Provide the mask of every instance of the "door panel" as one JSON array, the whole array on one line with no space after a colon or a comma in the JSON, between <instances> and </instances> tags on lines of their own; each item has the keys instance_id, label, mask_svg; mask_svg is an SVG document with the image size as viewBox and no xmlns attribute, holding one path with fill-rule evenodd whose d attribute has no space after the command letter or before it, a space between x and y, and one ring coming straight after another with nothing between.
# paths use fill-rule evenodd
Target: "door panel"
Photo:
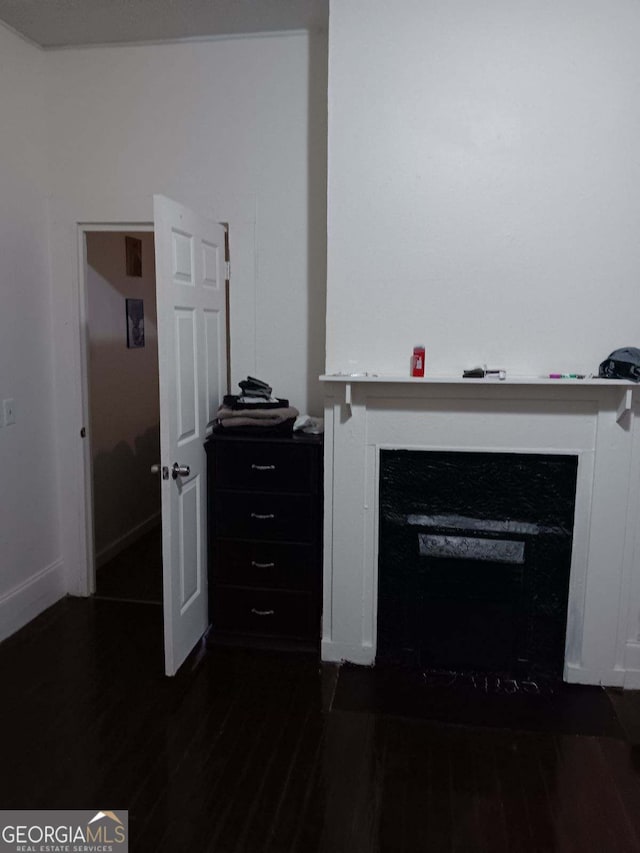
<instances>
[{"instance_id":1,"label":"door panel","mask_svg":"<svg viewBox=\"0 0 640 853\"><path fill-rule=\"evenodd\" d=\"M203 241L202 247L203 265L203 283L205 287L210 287L216 289L220 289L221 268L221 252L223 247Z\"/></svg>"},{"instance_id":2,"label":"door panel","mask_svg":"<svg viewBox=\"0 0 640 853\"><path fill-rule=\"evenodd\" d=\"M173 271L174 283L181 284L193 285L192 269L193 269L192 257L193 251L191 235L184 234L175 229L172 230L173 253Z\"/></svg>"},{"instance_id":3,"label":"door panel","mask_svg":"<svg viewBox=\"0 0 640 853\"><path fill-rule=\"evenodd\" d=\"M223 264L225 232L223 227L162 196L154 196L161 429L161 464L172 471L175 462L182 467L180 475L162 481L162 502L164 593L165 667L168 676L175 673L208 626L206 558L206 464L204 446L207 425L212 421L222 397L226 372L226 321Z\"/></svg>"},{"instance_id":4,"label":"door panel","mask_svg":"<svg viewBox=\"0 0 640 853\"><path fill-rule=\"evenodd\" d=\"M194 310L180 308L175 311L176 322L177 356L177 380L178 430L177 441L181 445L197 436L198 417L197 404L197 338L195 323L196 318Z\"/></svg>"},{"instance_id":5,"label":"door panel","mask_svg":"<svg viewBox=\"0 0 640 853\"><path fill-rule=\"evenodd\" d=\"M199 475L180 489L179 496L180 522L180 563L181 615L185 613L186 609L195 601L200 590L201 570L201 558L200 549L201 531L199 520L198 504L199 500Z\"/></svg>"}]
</instances>

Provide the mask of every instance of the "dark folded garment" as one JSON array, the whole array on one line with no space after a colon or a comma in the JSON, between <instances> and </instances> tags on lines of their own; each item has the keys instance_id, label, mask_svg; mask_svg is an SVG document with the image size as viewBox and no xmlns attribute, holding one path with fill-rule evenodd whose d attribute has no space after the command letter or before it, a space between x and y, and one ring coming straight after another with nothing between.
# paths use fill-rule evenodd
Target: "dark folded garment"
<instances>
[{"instance_id":1,"label":"dark folded garment","mask_svg":"<svg viewBox=\"0 0 640 853\"><path fill-rule=\"evenodd\" d=\"M240 402L240 395L225 395L223 399L224 406L234 410L249 410L260 409L264 410L289 407L289 400L281 398L277 398L275 402L270 402L267 400L251 403ZM246 395L250 397L255 395Z\"/></svg>"},{"instance_id":2,"label":"dark folded garment","mask_svg":"<svg viewBox=\"0 0 640 853\"><path fill-rule=\"evenodd\" d=\"M272 393L272 387L267 384L267 383L249 376L247 379L238 383L244 395L249 396L260 396L270 398Z\"/></svg>"}]
</instances>

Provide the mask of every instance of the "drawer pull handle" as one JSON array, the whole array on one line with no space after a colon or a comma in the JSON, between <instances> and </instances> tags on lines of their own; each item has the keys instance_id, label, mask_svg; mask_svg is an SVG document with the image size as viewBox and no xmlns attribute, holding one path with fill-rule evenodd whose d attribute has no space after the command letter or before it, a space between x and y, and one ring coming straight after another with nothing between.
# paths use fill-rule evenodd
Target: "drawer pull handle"
<instances>
[{"instance_id":1,"label":"drawer pull handle","mask_svg":"<svg viewBox=\"0 0 640 853\"><path fill-rule=\"evenodd\" d=\"M252 567L261 568L259 569L268 568L274 568L276 563L272 562L268 562L264 563L258 562L252 560L251 563Z\"/></svg>"},{"instance_id":2,"label":"drawer pull handle","mask_svg":"<svg viewBox=\"0 0 640 853\"><path fill-rule=\"evenodd\" d=\"M266 616L271 616L275 615L275 611L271 609L272 610L259 610L255 608L251 608L251 613L255 615L263 617Z\"/></svg>"},{"instance_id":3,"label":"drawer pull handle","mask_svg":"<svg viewBox=\"0 0 640 853\"><path fill-rule=\"evenodd\" d=\"M265 465L252 464L251 467L253 470L262 471L268 471L275 470L276 468L275 464Z\"/></svg>"},{"instance_id":4,"label":"drawer pull handle","mask_svg":"<svg viewBox=\"0 0 640 853\"><path fill-rule=\"evenodd\" d=\"M251 516L252 518L260 520L268 520L275 519L275 514L271 513L272 514L263 514L253 513L252 511Z\"/></svg>"}]
</instances>

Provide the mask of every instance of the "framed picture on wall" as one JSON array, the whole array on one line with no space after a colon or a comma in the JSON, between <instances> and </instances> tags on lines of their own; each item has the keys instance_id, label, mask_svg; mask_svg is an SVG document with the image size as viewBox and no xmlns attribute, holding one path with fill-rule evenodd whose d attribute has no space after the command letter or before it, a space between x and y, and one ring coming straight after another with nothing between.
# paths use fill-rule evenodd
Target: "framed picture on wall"
<instances>
[{"instance_id":1,"label":"framed picture on wall","mask_svg":"<svg viewBox=\"0 0 640 853\"><path fill-rule=\"evenodd\" d=\"M140 348L145 346L144 325L144 311L142 299L132 299L126 298L127 338L127 348Z\"/></svg>"},{"instance_id":2,"label":"framed picture on wall","mask_svg":"<svg viewBox=\"0 0 640 853\"><path fill-rule=\"evenodd\" d=\"M128 236L125 236L125 240L126 272L127 276L142 277L142 242L140 239Z\"/></svg>"}]
</instances>

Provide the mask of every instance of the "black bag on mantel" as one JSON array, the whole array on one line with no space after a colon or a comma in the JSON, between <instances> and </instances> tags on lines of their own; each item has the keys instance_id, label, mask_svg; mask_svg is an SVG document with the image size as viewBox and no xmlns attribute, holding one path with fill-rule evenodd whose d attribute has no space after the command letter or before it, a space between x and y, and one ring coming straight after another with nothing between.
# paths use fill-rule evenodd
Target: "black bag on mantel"
<instances>
[{"instance_id":1,"label":"black bag on mantel","mask_svg":"<svg viewBox=\"0 0 640 853\"><path fill-rule=\"evenodd\" d=\"M626 347L614 351L600 365L598 374L600 378L625 379L640 383L640 348Z\"/></svg>"}]
</instances>

